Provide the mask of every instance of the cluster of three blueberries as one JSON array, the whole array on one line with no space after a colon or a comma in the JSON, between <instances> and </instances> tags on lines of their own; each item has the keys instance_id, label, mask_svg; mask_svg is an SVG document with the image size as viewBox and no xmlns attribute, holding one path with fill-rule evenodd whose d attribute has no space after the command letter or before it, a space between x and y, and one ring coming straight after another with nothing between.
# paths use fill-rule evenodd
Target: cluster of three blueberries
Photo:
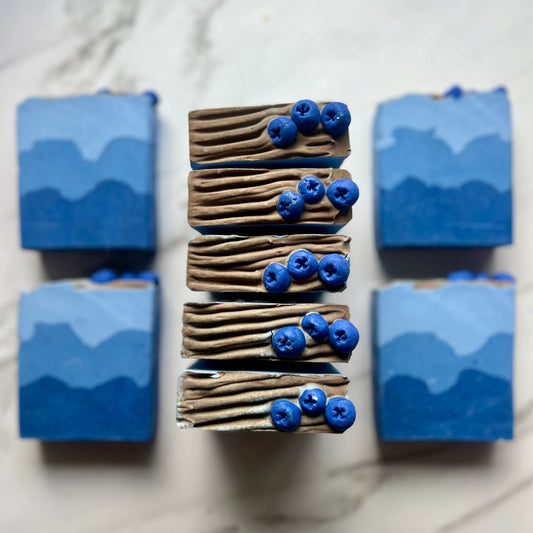
<instances>
[{"instance_id":1,"label":"cluster of three blueberries","mask_svg":"<svg viewBox=\"0 0 533 533\"><path fill-rule=\"evenodd\" d=\"M289 256L287 267L277 262L269 264L266 268L263 274L263 284L268 292L277 293L281 293L286 292L289 288L293 279L297 281L304 281L310 278L318 271L318 275L321 281L330 288L341 288L346 282L349 275L350 269L348 260L339 254L328 254L321 258L320 263L311 252L302 249L294 252Z\"/></svg>"}]
</instances>

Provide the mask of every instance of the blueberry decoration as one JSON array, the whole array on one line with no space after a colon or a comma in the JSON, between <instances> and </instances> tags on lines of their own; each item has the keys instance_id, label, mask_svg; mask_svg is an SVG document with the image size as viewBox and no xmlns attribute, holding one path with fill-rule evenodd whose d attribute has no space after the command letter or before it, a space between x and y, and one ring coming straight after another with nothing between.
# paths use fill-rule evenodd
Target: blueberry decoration
<instances>
[{"instance_id":1,"label":"blueberry decoration","mask_svg":"<svg viewBox=\"0 0 533 533\"><path fill-rule=\"evenodd\" d=\"M272 422L277 429L282 431L291 432L297 428L301 420L301 412L297 405L287 400L282 399L276 401L272 404L270 413Z\"/></svg>"},{"instance_id":2,"label":"blueberry decoration","mask_svg":"<svg viewBox=\"0 0 533 533\"><path fill-rule=\"evenodd\" d=\"M335 351L345 355L349 354L357 346L359 339L359 333L356 327L350 322L343 319L338 319L330 327L328 333L328 339L330 344Z\"/></svg>"},{"instance_id":3,"label":"blueberry decoration","mask_svg":"<svg viewBox=\"0 0 533 533\"><path fill-rule=\"evenodd\" d=\"M287 147L295 141L298 131L295 123L291 119L284 117L277 117L270 122L268 128L268 133L273 143L277 147Z\"/></svg>"},{"instance_id":4,"label":"blueberry decoration","mask_svg":"<svg viewBox=\"0 0 533 533\"><path fill-rule=\"evenodd\" d=\"M99 283L104 284L113 281L117 278L117 274L114 269L107 268L103 268L93 273L90 278L93 283Z\"/></svg>"},{"instance_id":5,"label":"blueberry decoration","mask_svg":"<svg viewBox=\"0 0 533 533\"><path fill-rule=\"evenodd\" d=\"M301 133L310 133L317 127L320 121L320 112L316 103L310 100L300 100L291 108L291 118Z\"/></svg>"},{"instance_id":6,"label":"blueberry decoration","mask_svg":"<svg viewBox=\"0 0 533 533\"><path fill-rule=\"evenodd\" d=\"M463 94L463 91L461 87L457 85L455 85L451 87L444 93L444 96L449 97L455 98L456 99L460 98Z\"/></svg>"},{"instance_id":7,"label":"blueberry decoration","mask_svg":"<svg viewBox=\"0 0 533 533\"><path fill-rule=\"evenodd\" d=\"M291 222L297 220L302 215L305 203L303 197L299 194L293 191L287 190L282 193L277 203L277 211L286 221Z\"/></svg>"},{"instance_id":8,"label":"blueberry decoration","mask_svg":"<svg viewBox=\"0 0 533 533\"><path fill-rule=\"evenodd\" d=\"M338 254L328 254L320 260L318 268L318 274L322 282L326 285L333 287L340 287L345 284L348 278L350 270L349 263L344 257Z\"/></svg>"},{"instance_id":9,"label":"blueberry decoration","mask_svg":"<svg viewBox=\"0 0 533 533\"><path fill-rule=\"evenodd\" d=\"M300 407L303 413L309 416L316 416L322 413L325 409L327 400L325 392L321 389L317 388L308 389L303 392L299 399Z\"/></svg>"},{"instance_id":10,"label":"blueberry decoration","mask_svg":"<svg viewBox=\"0 0 533 533\"><path fill-rule=\"evenodd\" d=\"M346 398L342 397L332 397L327 403L325 410L325 417L327 422L334 431L343 432L351 426L353 425L356 417L356 411L352 402Z\"/></svg>"},{"instance_id":11,"label":"blueberry decoration","mask_svg":"<svg viewBox=\"0 0 533 533\"><path fill-rule=\"evenodd\" d=\"M491 279L495 281L514 282L515 280L514 276L508 273L502 272L501 273L497 273L492 276Z\"/></svg>"},{"instance_id":12,"label":"blueberry decoration","mask_svg":"<svg viewBox=\"0 0 533 533\"><path fill-rule=\"evenodd\" d=\"M306 280L307 279L314 275L318 268L318 262L312 253L306 250L297 250L291 254L288 260L287 267L289 273L293 279L300 281Z\"/></svg>"},{"instance_id":13,"label":"blueberry decoration","mask_svg":"<svg viewBox=\"0 0 533 533\"><path fill-rule=\"evenodd\" d=\"M467 270L459 270L461 271L456 271L452 272L447 275L447 280L450 281L470 281L474 279L474 274L471 272Z\"/></svg>"},{"instance_id":14,"label":"blueberry decoration","mask_svg":"<svg viewBox=\"0 0 533 533\"><path fill-rule=\"evenodd\" d=\"M315 176L309 175L301 179L298 185L298 189L303 198L306 203L313 204L318 203L323 197L325 193L325 187L321 180Z\"/></svg>"},{"instance_id":15,"label":"blueberry decoration","mask_svg":"<svg viewBox=\"0 0 533 533\"><path fill-rule=\"evenodd\" d=\"M272 343L273 349L277 356L286 359L294 359L300 356L304 350L306 345L305 337L302 331L298 328L294 326L286 326L275 332L272 338Z\"/></svg>"},{"instance_id":16,"label":"blueberry decoration","mask_svg":"<svg viewBox=\"0 0 533 533\"><path fill-rule=\"evenodd\" d=\"M285 292L289 287L291 283L291 278L286 267L278 263L271 263L266 268L263 275L263 284L268 292L279 293Z\"/></svg>"},{"instance_id":17,"label":"blueberry decoration","mask_svg":"<svg viewBox=\"0 0 533 533\"><path fill-rule=\"evenodd\" d=\"M159 280L158 276L154 272L148 271L142 271L138 276L139 281L140 280L147 281L151 281L155 284L157 285L159 284Z\"/></svg>"},{"instance_id":18,"label":"blueberry decoration","mask_svg":"<svg viewBox=\"0 0 533 533\"><path fill-rule=\"evenodd\" d=\"M149 98L151 102L152 106L156 106L159 102L159 98L156 92L155 92L151 90L147 90L142 93L142 95Z\"/></svg>"},{"instance_id":19,"label":"blueberry decoration","mask_svg":"<svg viewBox=\"0 0 533 533\"><path fill-rule=\"evenodd\" d=\"M329 326L325 318L318 313L313 312L305 315L302 320L301 325L303 330L313 339L317 341L324 339L328 333Z\"/></svg>"},{"instance_id":20,"label":"blueberry decoration","mask_svg":"<svg viewBox=\"0 0 533 533\"><path fill-rule=\"evenodd\" d=\"M339 209L340 211L347 210L355 204L359 197L359 188L354 182L348 179L337 179L328 187L326 195L335 208Z\"/></svg>"},{"instance_id":21,"label":"blueberry decoration","mask_svg":"<svg viewBox=\"0 0 533 533\"><path fill-rule=\"evenodd\" d=\"M351 116L347 106L345 104L338 102L331 102L324 107L321 114L321 121L324 131L329 134L334 136L338 136L344 133L349 127L351 120Z\"/></svg>"}]
</instances>

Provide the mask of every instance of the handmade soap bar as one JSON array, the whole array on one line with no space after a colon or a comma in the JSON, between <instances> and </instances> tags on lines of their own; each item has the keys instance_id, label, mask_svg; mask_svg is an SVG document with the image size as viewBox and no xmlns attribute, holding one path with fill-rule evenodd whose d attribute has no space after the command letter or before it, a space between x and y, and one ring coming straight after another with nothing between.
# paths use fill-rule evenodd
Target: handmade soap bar
<instances>
[{"instance_id":1,"label":"handmade soap bar","mask_svg":"<svg viewBox=\"0 0 533 533\"><path fill-rule=\"evenodd\" d=\"M192 169L230 167L273 168L306 167L338 168L350 152L348 128L351 119L348 109L344 104L336 102L315 104L308 100L295 103L264 106L211 109L190 111L189 118L190 157ZM309 118L309 121L300 121L299 117Z\"/></svg>"},{"instance_id":2,"label":"handmade soap bar","mask_svg":"<svg viewBox=\"0 0 533 533\"><path fill-rule=\"evenodd\" d=\"M264 236L209 235L199 236L188 243L187 285L191 290L221 292L236 292L277 293L319 291L336 291L344 289L349 273L349 237L338 235L310 235Z\"/></svg>"},{"instance_id":3,"label":"handmade soap bar","mask_svg":"<svg viewBox=\"0 0 533 533\"><path fill-rule=\"evenodd\" d=\"M21 296L19 315L19 367L20 433L22 437L56 441L146 441L152 438L155 429L157 404L157 359L158 287L153 282L140 279L117 280L107 283L95 283L86 279L50 283Z\"/></svg>"},{"instance_id":4,"label":"handmade soap bar","mask_svg":"<svg viewBox=\"0 0 533 533\"><path fill-rule=\"evenodd\" d=\"M486 280L462 280L457 277L457 281L436 280L424 282L407 282L395 283L374 293L375 341L375 395L378 429L382 440L413 441L439 440L488 441L513 438L512 370L514 323L514 284L508 281Z\"/></svg>"},{"instance_id":5,"label":"handmade soap bar","mask_svg":"<svg viewBox=\"0 0 533 533\"><path fill-rule=\"evenodd\" d=\"M347 362L358 340L358 333L354 326L350 327L346 323L350 318L348 306L328 304L272 304L225 302L213 303L187 303L184 308L183 317L183 339L182 356L188 358L200 358L226 360L254 359L271 360L286 360L288 354L291 361L323 362ZM293 353L286 354L278 347L291 341L294 335L296 343L301 342ZM344 340L348 343L346 349L338 343ZM295 328L302 333L296 332L291 328Z\"/></svg>"},{"instance_id":6,"label":"handmade soap bar","mask_svg":"<svg viewBox=\"0 0 533 533\"><path fill-rule=\"evenodd\" d=\"M483 93L472 92L464 93L458 89L443 96L409 95L380 105L375 119L374 150L376 236L379 247L421 247L428 246L461 247L494 246L512 243L511 146L510 106L506 92L501 89Z\"/></svg>"},{"instance_id":7,"label":"handmade soap bar","mask_svg":"<svg viewBox=\"0 0 533 533\"><path fill-rule=\"evenodd\" d=\"M349 382L348 378L340 374L329 364L319 364L299 363L290 369L285 365L271 363L267 365L256 362L251 365L245 363L233 364L221 361L198 361L182 373L178 383L177 422L178 428L198 428L227 431L246 430L262 430L310 433L343 432L354 423L356 415L352 402L346 398L346 389Z\"/></svg>"},{"instance_id":8,"label":"handmade soap bar","mask_svg":"<svg viewBox=\"0 0 533 533\"><path fill-rule=\"evenodd\" d=\"M155 248L155 226L154 181L156 130L156 117L152 99L147 96L99 94L95 95L54 99L31 98L18 105L18 130L20 213L22 247L32 249L133 249L150 250Z\"/></svg>"},{"instance_id":9,"label":"handmade soap bar","mask_svg":"<svg viewBox=\"0 0 533 533\"><path fill-rule=\"evenodd\" d=\"M285 169L281 170L253 169L209 169L192 171L189 176L189 196L188 219L191 226L203 233L267 233L286 232L335 233L352 219L352 205L358 200L359 190L347 171L335 169Z\"/></svg>"}]
</instances>

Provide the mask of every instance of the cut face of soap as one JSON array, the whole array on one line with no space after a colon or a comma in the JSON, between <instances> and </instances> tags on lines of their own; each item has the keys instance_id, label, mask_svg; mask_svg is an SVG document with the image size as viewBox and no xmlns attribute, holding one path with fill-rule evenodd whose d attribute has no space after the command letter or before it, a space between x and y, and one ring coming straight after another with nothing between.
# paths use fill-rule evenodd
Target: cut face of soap
<instances>
[{"instance_id":1,"label":"cut face of soap","mask_svg":"<svg viewBox=\"0 0 533 533\"><path fill-rule=\"evenodd\" d=\"M294 141L287 146L276 146L268 134L269 123L279 117L290 118L293 104L281 104L279 105L210 109L190 111L189 118L190 159L192 169L229 167L270 168L307 167L338 168L350 152L348 129L338 137L325 132L320 122L313 131L304 133L298 132ZM323 110L325 103L318 103L319 111Z\"/></svg>"},{"instance_id":2,"label":"cut face of soap","mask_svg":"<svg viewBox=\"0 0 533 533\"><path fill-rule=\"evenodd\" d=\"M513 416L512 383L514 320L514 284L509 282L481 281L453 281L436 280L422 283L409 282L395 283L374 293L374 315L375 351L374 355L375 395L378 428L381 439L389 441L490 441L500 439L511 439L513 434Z\"/></svg>"},{"instance_id":3,"label":"cut face of soap","mask_svg":"<svg viewBox=\"0 0 533 533\"><path fill-rule=\"evenodd\" d=\"M187 285L191 290L222 292L246 292L267 293L264 282L265 269L272 263L276 263L285 268L292 253L304 249L313 254L318 261L331 254L335 254L348 259L350 238L340 235L310 235L266 236L207 235L198 237L190 241L188 251ZM293 293L332 290L344 290L345 284L333 286L323 282L317 272L308 279L300 282L293 280L287 289L280 292ZM327 273L336 271L336 265L330 265ZM279 274L273 271L272 278Z\"/></svg>"},{"instance_id":4,"label":"cut face of soap","mask_svg":"<svg viewBox=\"0 0 533 533\"><path fill-rule=\"evenodd\" d=\"M298 406L299 399L306 390L319 388L325 393L328 401L335 397L346 397L346 391L349 381L347 377L340 374L329 364L310 364L300 363L289 368L285 365L254 362L254 364L199 361L181 374L178 385L177 424L179 428L199 428L225 431L248 430L278 431L272 419L272 408L275 401L286 400ZM300 422L293 431L305 433L320 433L335 432L326 420L325 415L309 416L302 413Z\"/></svg>"},{"instance_id":5,"label":"cut face of soap","mask_svg":"<svg viewBox=\"0 0 533 533\"><path fill-rule=\"evenodd\" d=\"M280 361L273 348L273 335L283 327L294 326L302 328L304 317L311 313L318 313L330 326L338 319L349 320L350 314L347 306L327 304L270 304L223 302L213 303L187 303L184 308L183 317L183 339L182 356L186 358L218 360L271 360ZM347 362L351 354L340 354L333 349L328 340L326 330L321 339L315 340L306 334L306 346L302 353L293 361L314 362Z\"/></svg>"},{"instance_id":6,"label":"cut face of soap","mask_svg":"<svg viewBox=\"0 0 533 533\"><path fill-rule=\"evenodd\" d=\"M381 247L490 247L512 243L512 191L511 186L512 164L512 143L509 98L503 90L483 93L465 93L457 97L435 97L427 95L410 95L380 104L375 118L374 139L374 162L376 233L377 244Z\"/></svg>"},{"instance_id":7,"label":"cut face of soap","mask_svg":"<svg viewBox=\"0 0 533 533\"><path fill-rule=\"evenodd\" d=\"M114 95L101 94L95 95L53 99L31 98L19 104L17 116L18 132L20 214L22 247L41 250L100 249L128 249L151 250L155 248L155 205L154 201L156 126L156 115L150 98L142 95Z\"/></svg>"},{"instance_id":8,"label":"cut face of soap","mask_svg":"<svg viewBox=\"0 0 533 533\"><path fill-rule=\"evenodd\" d=\"M85 280L74 280L47 284L21 297L19 313L19 373L20 437L54 441L149 441L155 432L157 405L157 376L158 286L148 281L120 281L98 284Z\"/></svg>"},{"instance_id":9,"label":"cut face of soap","mask_svg":"<svg viewBox=\"0 0 533 533\"><path fill-rule=\"evenodd\" d=\"M275 170L261 169L241 169L229 168L192 171L189 176L189 190L188 219L191 226L203 233L263 233L274 232L293 233L335 233L351 220L353 209L340 210L334 206L325 194L325 190L338 179L351 179L348 171L335 169L279 169ZM324 192L321 200L315 203L306 202L302 213L292 224L286 221L276 207L283 191L292 191L298 193L303 178L310 175L316 177L322 185Z\"/></svg>"}]
</instances>

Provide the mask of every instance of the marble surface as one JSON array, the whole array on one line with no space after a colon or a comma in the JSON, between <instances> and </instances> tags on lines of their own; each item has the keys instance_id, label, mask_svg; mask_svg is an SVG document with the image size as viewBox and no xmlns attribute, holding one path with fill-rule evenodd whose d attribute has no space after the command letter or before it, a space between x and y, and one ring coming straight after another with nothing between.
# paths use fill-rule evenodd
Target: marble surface
<instances>
[{"instance_id":1,"label":"marble surface","mask_svg":"<svg viewBox=\"0 0 533 533\"><path fill-rule=\"evenodd\" d=\"M0 169L4 188L0 200L0 250L0 531L153 532L223 533L304 531L449 532L528 532L533 526L533 329L533 255L529 246L533 215L533 153L528 146L533 114L533 4L528 0L379 1L285 2L134 0L2 1L0 24ZM181 310L184 300L199 298L185 290L185 244L195 233L186 227L187 111L193 108L297 101L301 97L343 100L350 105L352 155L344 165L360 183L361 195L346 233L353 238L353 271L349 291L326 300L350 305L362 342L346 370L352 380L350 393L359 411L356 426L344 436L229 434L176 430L174 418L177 375L187 364L179 358ZM28 96L70 94L93 91L104 86L132 92L154 87L160 92L160 146L158 162L159 250L154 263L162 278L163 304L159 433L152 446L49 444L19 440L17 428L16 311L19 293L47 279L86 274L109 259L99 254L43 254L19 250L17 178L14 125L16 103ZM371 289L394 277L428 277L461 268L514 271L518 279L515 384L516 440L488 445L445 444L380 446L376 438L372 413L369 303ZM506 83L513 103L515 174L515 244L493 251L394 251L378 254L373 243L371 184L371 122L377 102L411 91L438 92L457 82L480 90ZM128 254L119 261L146 263L148 258Z\"/></svg>"}]
</instances>

